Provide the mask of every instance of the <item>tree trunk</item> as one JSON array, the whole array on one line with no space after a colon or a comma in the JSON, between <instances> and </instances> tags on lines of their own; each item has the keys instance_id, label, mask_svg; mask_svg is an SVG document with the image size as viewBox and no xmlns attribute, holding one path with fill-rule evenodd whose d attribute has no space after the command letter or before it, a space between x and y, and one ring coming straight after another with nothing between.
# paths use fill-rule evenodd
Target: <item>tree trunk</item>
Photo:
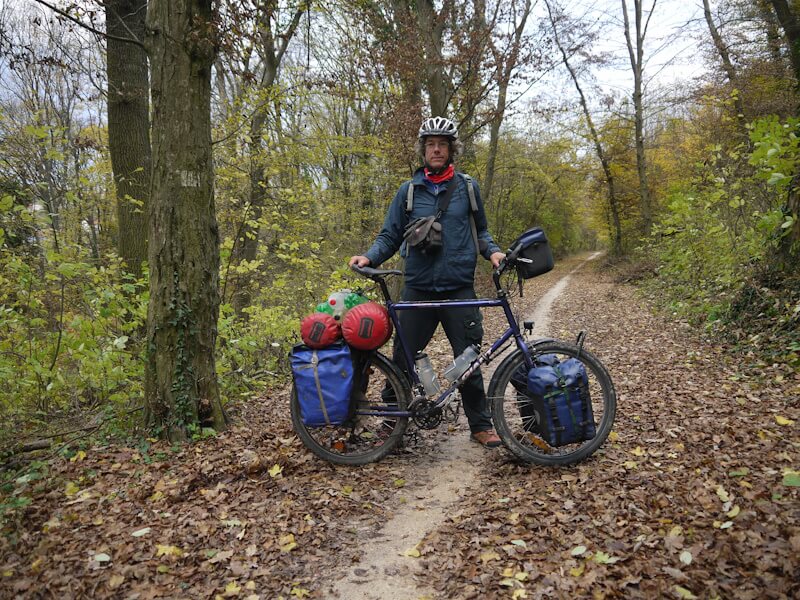
<instances>
[{"instance_id":1,"label":"tree trunk","mask_svg":"<svg viewBox=\"0 0 800 600\"><path fill-rule=\"evenodd\" d=\"M644 235L649 235L652 227L653 218L646 166L646 157L644 143L643 84L643 48L649 16L644 26L642 22L642 0L633 0L634 4L636 37L635 49L631 37L631 31L626 0L622 0L622 4L624 23L624 30L634 81L633 103L634 107L635 141L637 164L637 171L639 182L640 206L642 221L642 227ZM654 0L651 9L651 17L655 8L656 0Z\"/></svg>"},{"instance_id":2,"label":"tree trunk","mask_svg":"<svg viewBox=\"0 0 800 600\"><path fill-rule=\"evenodd\" d=\"M794 219L787 233L782 236L778 254L775 258L778 268L786 270L797 270L800 263L800 165L798 165L788 194L785 210L786 216ZM794 71L798 91L800 91L800 14L795 1L790 7L786 0L771 0L774 9L788 42L792 66ZM796 113L800 116L800 109L796 109Z\"/></svg>"},{"instance_id":3,"label":"tree trunk","mask_svg":"<svg viewBox=\"0 0 800 600\"><path fill-rule=\"evenodd\" d=\"M515 29L511 50L507 59L503 60L502 53L495 51L495 60L498 66L498 96L494 115L490 127L490 139L485 177L482 188L483 201L488 204L491 198L496 162L497 151L499 140L499 131L503 121L507 105L507 93L513 70L517 64L525 27L531 8L531 0L526 0L520 20Z\"/></svg>"},{"instance_id":4,"label":"tree trunk","mask_svg":"<svg viewBox=\"0 0 800 600\"><path fill-rule=\"evenodd\" d=\"M219 306L219 239L214 203L210 108L211 70L217 47L214 12L211 0L150 0L147 16L149 52L152 60L153 146L152 180L150 190L149 234L150 298L147 323L148 357L146 366L145 393L147 425L157 433L171 440L182 439L202 426L224 429L227 420L221 405L215 366L215 347Z\"/></svg>"},{"instance_id":5,"label":"tree trunk","mask_svg":"<svg viewBox=\"0 0 800 600\"><path fill-rule=\"evenodd\" d=\"M714 45L720 57L723 69L733 89L734 97L734 104L737 114L736 118L741 131L746 135L747 131L745 127L744 116L744 110L741 90L736 89L737 83L737 75L736 70L731 60L727 45L723 42L722 38L713 20L710 8L709 0L703 0L704 14Z\"/></svg>"},{"instance_id":6,"label":"tree trunk","mask_svg":"<svg viewBox=\"0 0 800 600\"><path fill-rule=\"evenodd\" d=\"M442 39L450 3L445 0L442 10L437 14L432 0L419 0L417 4L417 13L420 39L425 49L425 59L423 67L425 75L425 80L430 102L431 116L448 116L448 108L452 83L445 69L445 60L443 54L443 44Z\"/></svg>"},{"instance_id":7,"label":"tree trunk","mask_svg":"<svg viewBox=\"0 0 800 600\"><path fill-rule=\"evenodd\" d=\"M552 12L549 2L545 2L548 12L554 36L554 40L562 57L562 61L567 69L578 93L582 109L587 122L591 137L606 180L610 212L612 217L611 222L613 226L611 233L613 240L613 253L617 256L622 255L622 236L618 202L616 190L616 184L608 157L603 147L598 133L589 110L585 95L581 87L575 71L569 62L567 54L559 38L556 21Z\"/></svg>"},{"instance_id":8,"label":"tree trunk","mask_svg":"<svg viewBox=\"0 0 800 600\"><path fill-rule=\"evenodd\" d=\"M147 260L147 242L148 188L150 181L151 155L149 128L148 62L146 52L137 45L107 38L108 113L108 126L109 148L117 196L118 252L130 272L140 275L142 263ZM115 37L144 39L147 0L106 0L105 7L107 32Z\"/></svg>"}]
</instances>

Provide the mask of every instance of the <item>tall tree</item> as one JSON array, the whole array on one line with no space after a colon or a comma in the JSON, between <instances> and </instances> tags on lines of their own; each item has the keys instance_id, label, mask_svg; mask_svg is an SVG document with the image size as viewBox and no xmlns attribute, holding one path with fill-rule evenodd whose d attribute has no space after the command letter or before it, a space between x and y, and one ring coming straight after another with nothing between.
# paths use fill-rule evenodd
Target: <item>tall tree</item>
<instances>
[{"instance_id":1,"label":"tall tree","mask_svg":"<svg viewBox=\"0 0 800 600\"><path fill-rule=\"evenodd\" d=\"M117 196L118 252L130 271L137 274L141 272L141 265L147 258L147 236L148 188L150 181L151 153L149 126L148 59L143 46L123 41L126 37L144 40L147 0L105 0L106 27L109 35L107 39L108 112L108 128L109 148Z\"/></svg>"},{"instance_id":2,"label":"tall tree","mask_svg":"<svg viewBox=\"0 0 800 600\"><path fill-rule=\"evenodd\" d=\"M703 0L704 16L715 48L720 57L723 69L733 90L737 121L740 125L741 129L746 132L744 118L744 109L742 97L742 90L736 89L738 77L736 69L732 62L728 46L724 41L714 21L711 11L709 0Z\"/></svg>"},{"instance_id":3,"label":"tall tree","mask_svg":"<svg viewBox=\"0 0 800 600\"><path fill-rule=\"evenodd\" d=\"M526 23L531 10L531 0L524 0L523 6L519 7L517 1L512 1L510 7L514 29L507 49L498 48L496 44L491 44L491 49L494 59L498 88L495 112L490 124L490 137L485 178L482 187L482 193L487 204L491 198L494 178L498 143L500 130L508 104L508 89L512 79L512 75L518 64Z\"/></svg>"},{"instance_id":4,"label":"tall tree","mask_svg":"<svg viewBox=\"0 0 800 600\"><path fill-rule=\"evenodd\" d=\"M791 225L787 234L782 237L780 251L778 259L780 268L797 269L798 262L800 262L800 165L798 165L791 184L787 199L786 212L788 217L792 219ZM788 43L791 62L795 77L798 92L800 92L800 7L797 0L790 3L786 0L770 0L786 37ZM796 112L800 117L800 104Z\"/></svg>"},{"instance_id":5,"label":"tall tree","mask_svg":"<svg viewBox=\"0 0 800 600\"><path fill-rule=\"evenodd\" d=\"M210 108L211 72L218 45L215 11L212 0L150 0L147 15L148 43L152 69L151 90L153 102L153 152L149 238L150 295L147 324L148 352L145 383L146 416L149 426L168 439L182 439L199 426L225 427L227 419L221 405L215 363L215 347L219 306L219 239L214 203Z\"/></svg>"},{"instance_id":6,"label":"tall tree","mask_svg":"<svg viewBox=\"0 0 800 600\"><path fill-rule=\"evenodd\" d=\"M269 182L267 178L264 154L264 132L267 125L270 105L274 108L274 124L279 127L281 94L276 90L279 68L288 47L296 32L302 17L310 8L311 0L301 0L289 8L291 16L287 23L282 23L284 10L280 10L276 2L257 3L254 16L255 30L252 36L258 63L254 65L252 75L257 82L256 106L250 119L248 148L249 162L249 201L243 216L244 222L235 241L234 264L255 260L259 241L260 222L265 204ZM249 278L241 276L238 290L233 299L234 308L240 317L246 316L242 310L251 304Z\"/></svg>"},{"instance_id":7,"label":"tall tree","mask_svg":"<svg viewBox=\"0 0 800 600\"><path fill-rule=\"evenodd\" d=\"M641 203L641 216L644 235L649 235L653 220L651 197L649 191L644 140L643 76L644 72L644 43L650 19L654 13L657 0L653 0L647 19L643 22L643 0L633 0L634 9L635 41L632 37L628 7L626 0L621 0L623 13L624 33L634 80L633 100L635 131L635 142L639 183L639 192Z\"/></svg>"},{"instance_id":8,"label":"tall tree","mask_svg":"<svg viewBox=\"0 0 800 600\"><path fill-rule=\"evenodd\" d=\"M603 171L607 188L610 217L609 226L613 240L613 251L615 255L622 255L622 234L618 196L614 174L611 165L611 161L602 143L577 74L570 62L569 57L559 34L558 17L554 12L550 1L546 1L545 4L547 8L554 39L560 53L563 63L567 69L578 94L583 113L586 120L590 136Z\"/></svg>"}]
</instances>

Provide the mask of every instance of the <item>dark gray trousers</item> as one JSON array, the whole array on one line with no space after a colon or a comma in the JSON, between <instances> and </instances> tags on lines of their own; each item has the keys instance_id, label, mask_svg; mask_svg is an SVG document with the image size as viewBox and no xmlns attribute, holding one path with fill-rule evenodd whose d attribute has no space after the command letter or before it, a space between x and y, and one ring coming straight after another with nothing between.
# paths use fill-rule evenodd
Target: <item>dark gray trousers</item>
<instances>
[{"instance_id":1,"label":"dark gray trousers","mask_svg":"<svg viewBox=\"0 0 800 600\"><path fill-rule=\"evenodd\" d=\"M478 307L452 307L431 309L399 310L398 314L405 341L413 355L425 348L430 341L440 322L452 348L455 357L461 354L465 348L471 344L481 344L483 335L482 316ZM491 429L492 425L481 373L479 368L460 388L463 407L472 433ZM466 299L475 299L476 295L473 288L469 287L443 292L424 291L406 287L401 294L401 299L408 301ZM406 361L395 334L393 359L401 368L406 369Z\"/></svg>"}]
</instances>

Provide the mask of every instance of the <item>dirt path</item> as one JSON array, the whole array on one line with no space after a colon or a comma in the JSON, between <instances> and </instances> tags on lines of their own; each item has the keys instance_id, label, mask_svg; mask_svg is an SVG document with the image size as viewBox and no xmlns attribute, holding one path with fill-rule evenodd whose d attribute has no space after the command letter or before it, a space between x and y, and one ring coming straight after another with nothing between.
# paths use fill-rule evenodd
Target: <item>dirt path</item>
<instances>
[{"instance_id":1,"label":"dirt path","mask_svg":"<svg viewBox=\"0 0 800 600\"><path fill-rule=\"evenodd\" d=\"M394 515L361 549L361 557L356 565L347 568L343 576L329 592L338 598L357 600L381 600L385 599L412 600L434 596L434 591L426 587L419 575L419 558L425 536L437 530L447 518L458 512L460 504L480 482L481 471L487 468L491 454L468 440L469 431L462 417L458 425L445 438L435 453L420 457L413 474L414 487L408 490L411 497L399 505ZM572 275L588 262L601 254L596 252L570 270L563 268L548 278L549 291L536 302L532 318L535 322L534 334L541 336L547 333L551 308L568 284ZM485 341L492 339L490 332L498 333L506 327L505 320L496 315L483 314L487 322ZM433 344L440 356L450 354L440 329ZM500 360L496 359L490 368L484 370L484 381L486 386Z\"/></svg>"}]
</instances>

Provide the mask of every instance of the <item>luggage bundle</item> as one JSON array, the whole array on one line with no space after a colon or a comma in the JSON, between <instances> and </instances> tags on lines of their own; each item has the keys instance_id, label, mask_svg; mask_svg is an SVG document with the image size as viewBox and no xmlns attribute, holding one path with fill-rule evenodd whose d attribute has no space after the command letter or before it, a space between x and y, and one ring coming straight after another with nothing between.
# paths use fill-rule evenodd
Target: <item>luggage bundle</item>
<instances>
[{"instance_id":1,"label":"luggage bundle","mask_svg":"<svg viewBox=\"0 0 800 600\"><path fill-rule=\"evenodd\" d=\"M316 312L304 318L301 324L301 337L304 342L293 347L290 357L293 378L304 425L312 427L341 424L352 417L354 382L360 379L354 368L352 351L374 351L390 339L392 332L392 323L385 307L349 290L343 290L332 295L324 302L317 305Z\"/></svg>"},{"instance_id":2,"label":"luggage bundle","mask_svg":"<svg viewBox=\"0 0 800 600\"><path fill-rule=\"evenodd\" d=\"M535 367L528 371L524 364L512 375L511 382L518 393L518 406L525 430L538 435L551 446L558 447L593 439L596 433L596 429L591 402L586 369L583 363L574 357L561 362L556 355L548 354L537 357Z\"/></svg>"}]
</instances>

